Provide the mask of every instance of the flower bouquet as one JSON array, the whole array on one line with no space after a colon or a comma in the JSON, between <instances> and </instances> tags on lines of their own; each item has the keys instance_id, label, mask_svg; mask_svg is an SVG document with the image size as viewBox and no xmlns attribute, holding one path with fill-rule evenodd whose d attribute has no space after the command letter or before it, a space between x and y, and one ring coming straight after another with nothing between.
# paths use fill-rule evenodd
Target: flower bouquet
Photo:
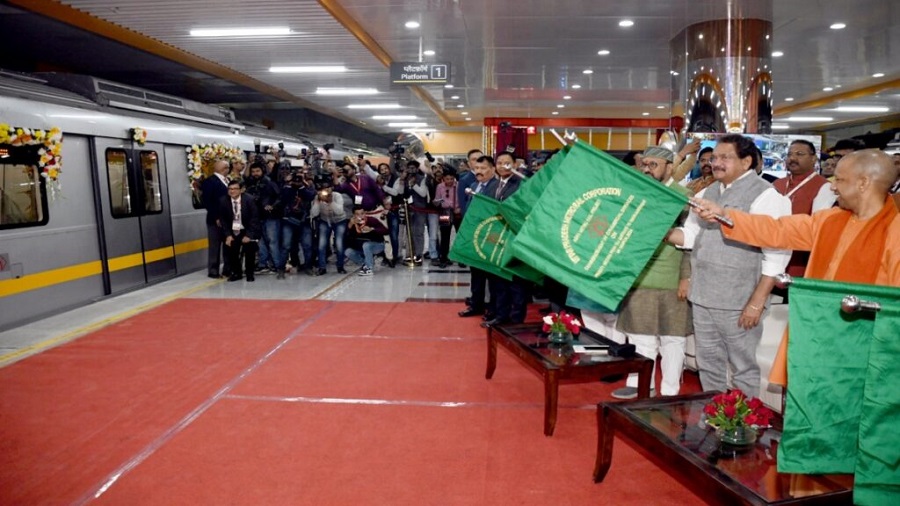
<instances>
[{"instance_id":1,"label":"flower bouquet","mask_svg":"<svg viewBox=\"0 0 900 506\"><path fill-rule=\"evenodd\" d=\"M543 325L542 329L544 333L548 333L550 341L556 343L564 343L570 340L572 335L577 336L580 332L581 328L581 324L575 316L565 312L553 313L548 315L543 318Z\"/></svg>"},{"instance_id":2,"label":"flower bouquet","mask_svg":"<svg viewBox=\"0 0 900 506\"><path fill-rule=\"evenodd\" d=\"M131 134L132 140L141 146L144 146L147 140L148 133L144 129L139 127L131 128Z\"/></svg>"},{"instance_id":3,"label":"flower bouquet","mask_svg":"<svg viewBox=\"0 0 900 506\"><path fill-rule=\"evenodd\" d=\"M748 398L740 389L733 389L726 392L715 395L710 403L705 406L703 411L706 416L706 422L709 426L714 427L722 442L736 446L743 446L750 445L755 442L758 430L769 427L774 413L768 408L756 397Z\"/></svg>"}]
</instances>

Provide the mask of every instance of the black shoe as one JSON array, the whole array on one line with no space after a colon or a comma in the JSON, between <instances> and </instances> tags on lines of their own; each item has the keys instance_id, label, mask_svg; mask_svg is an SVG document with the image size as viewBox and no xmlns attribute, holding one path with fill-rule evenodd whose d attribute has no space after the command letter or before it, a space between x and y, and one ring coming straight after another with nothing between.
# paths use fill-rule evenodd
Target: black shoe
<instances>
[{"instance_id":1,"label":"black shoe","mask_svg":"<svg viewBox=\"0 0 900 506\"><path fill-rule=\"evenodd\" d=\"M253 282L255 281L255 277L252 275L248 275L246 278L247 282Z\"/></svg>"},{"instance_id":2,"label":"black shoe","mask_svg":"<svg viewBox=\"0 0 900 506\"><path fill-rule=\"evenodd\" d=\"M318 276L324 275L327 273L326 269L322 268L320 268L316 270L315 275Z\"/></svg>"},{"instance_id":3,"label":"black shoe","mask_svg":"<svg viewBox=\"0 0 900 506\"><path fill-rule=\"evenodd\" d=\"M463 310L458 312L458 316L463 317L469 317L478 316L483 314L483 310L479 310L471 307L467 307L467 308Z\"/></svg>"},{"instance_id":4,"label":"black shoe","mask_svg":"<svg viewBox=\"0 0 900 506\"><path fill-rule=\"evenodd\" d=\"M391 259L387 261L388 263L387 262L388 267L393 268L397 267L396 266L396 261L393 259Z\"/></svg>"},{"instance_id":5,"label":"black shoe","mask_svg":"<svg viewBox=\"0 0 900 506\"><path fill-rule=\"evenodd\" d=\"M467 306L471 306L472 304L472 298L470 297L466 297L464 301L464 302Z\"/></svg>"},{"instance_id":6,"label":"black shoe","mask_svg":"<svg viewBox=\"0 0 900 506\"><path fill-rule=\"evenodd\" d=\"M503 319L498 318L494 318L494 319L487 320L481 323L481 327L486 328L506 323L508 323L508 321Z\"/></svg>"},{"instance_id":7,"label":"black shoe","mask_svg":"<svg viewBox=\"0 0 900 506\"><path fill-rule=\"evenodd\" d=\"M413 261L415 265L422 265L423 261L422 257L417 257L414 257Z\"/></svg>"},{"instance_id":8,"label":"black shoe","mask_svg":"<svg viewBox=\"0 0 900 506\"><path fill-rule=\"evenodd\" d=\"M229 282L233 282L238 281L242 279L242 276L238 275L231 275L228 279Z\"/></svg>"},{"instance_id":9,"label":"black shoe","mask_svg":"<svg viewBox=\"0 0 900 506\"><path fill-rule=\"evenodd\" d=\"M431 259L431 256L429 252L425 252L423 256L424 259Z\"/></svg>"},{"instance_id":10,"label":"black shoe","mask_svg":"<svg viewBox=\"0 0 900 506\"><path fill-rule=\"evenodd\" d=\"M222 277L217 273L209 273L208 276L210 278L215 279L219 279Z\"/></svg>"},{"instance_id":11,"label":"black shoe","mask_svg":"<svg viewBox=\"0 0 900 506\"><path fill-rule=\"evenodd\" d=\"M284 280L285 278L285 273L282 269L281 271L278 271L277 274L276 279L279 280Z\"/></svg>"},{"instance_id":12,"label":"black shoe","mask_svg":"<svg viewBox=\"0 0 900 506\"><path fill-rule=\"evenodd\" d=\"M342 268L338 268L337 271L338 274L347 274L347 272L346 270Z\"/></svg>"},{"instance_id":13,"label":"black shoe","mask_svg":"<svg viewBox=\"0 0 900 506\"><path fill-rule=\"evenodd\" d=\"M482 319L485 320L485 321L494 319L494 313L491 311L485 311L483 316Z\"/></svg>"}]
</instances>

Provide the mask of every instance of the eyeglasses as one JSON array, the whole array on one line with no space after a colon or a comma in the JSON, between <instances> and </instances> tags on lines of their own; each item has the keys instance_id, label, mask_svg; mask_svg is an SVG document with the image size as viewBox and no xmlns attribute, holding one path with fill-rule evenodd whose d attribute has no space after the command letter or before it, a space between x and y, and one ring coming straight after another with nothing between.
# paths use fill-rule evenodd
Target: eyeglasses
<instances>
[{"instance_id":1,"label":"eyeglasses","mask_svg":"<svg viewBox=\"0 0 900 506\"><path fill-rule=\"evenodd\" d=\"M642 166L640 167L648 167L652 170L653 170L657 169L660 165L658 162L654 161L642 161L640 165Z\"/></svg>"},{"instance_id":2,"label":"eyeglasses","mask_svg":"<svg viewBox=\"0 0 900 506\"><path fill-rule=\"evenodd\" d=\"M714 155L710 157L710 163L713 164L717 162L717 161L726 162L730 160L736 160L740 158L736 155L727 154L723 155Z\"/></svg>"},{"instance_id":3,"label":"eyeglasses","mask_svg":"<svg viewBox=\"0 0 900 506\"><path fill-rule=\"evenodd\" d=\"M513 164L509 163L505 163L507 164L502 164L498 166L508 170L513 168Z\"/></svg>"},{"instance_id":4,"label":"eyeglasses","mask_svg":"<svg viewBox=\"0 0 900 506\"><path fill-rule=\"evenodd\" d=\"M813 153L803 152L788 152L786 157L798 157L811 156L812 154Z\"/></svg>"}]
</instances>

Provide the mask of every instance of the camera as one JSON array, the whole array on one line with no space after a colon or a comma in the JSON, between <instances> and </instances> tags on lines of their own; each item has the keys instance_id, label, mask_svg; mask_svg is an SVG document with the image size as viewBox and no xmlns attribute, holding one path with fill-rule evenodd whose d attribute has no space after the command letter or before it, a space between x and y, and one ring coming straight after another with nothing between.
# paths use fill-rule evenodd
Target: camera
<instances>
[{"instance_id":1,"label":"camera","mask_svg":"<svg viewBox=\"0 0 900 506\"><path fill-rule=\"evenodd\" d=\"M325 152L330 152L330 150L334 148L334 144L332 143L327 143L323 145L323 150L324 148Z\"/></svg>"},{"instance_id":2,"label":"camera","mask_svg":"<svg viewBox=\"0 0 900 506\"><path fill-rule=\"evenodd\" d=\"M425 156L427 160L431 163L435 163L435 159L430 152L425 152Z\"/></svg>"},{"instance_id":3,"label":"camera","mask_svg":"<svg viewBox=\"0 0 900 506\"><path fill-rule=\"evenodd\" d=\"M403 155L405 151L405 147L401 144L395 141L388 149L388 153L393 156L398 158Z\"/></svg>"},{"instance_id":4,"label":"camera","mask_svg":"<svg viewBox=\"0 0 900 506\"><path fill-rule=\"evenodd\" d=\"M302 148L301 151L301 155L303 158L307 157L308 153L308 152L307 148Z\"/></svg>"},{"instance_id":5,"label":"camera","mask_svg":"<svg viewBox=\"0 0 900 506\"><path fill-rule=\"evenodd\" d=\"M279 150L283 151L284 149L284 144L283 142L279 142L278 145Z\"/></svg>"}]
</instances>

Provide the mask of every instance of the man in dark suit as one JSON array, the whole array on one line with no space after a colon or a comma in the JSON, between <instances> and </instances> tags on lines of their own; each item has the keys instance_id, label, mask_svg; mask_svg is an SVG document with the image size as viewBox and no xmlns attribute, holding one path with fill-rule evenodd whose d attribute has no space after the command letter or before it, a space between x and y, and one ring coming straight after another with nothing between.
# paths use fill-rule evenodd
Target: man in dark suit
<instances>
[{"instance_id":1,"label":"man in dark suit","mask_svg":"<svg viewBox=\"0 0 900 506\"><path fill-rule=\"evenodd\" d=\"M254 281L255 256L259 239L261 235L261 228L258 209L253 198L241 193L242 185L239 181L232 181L228 186L228 195L221 200L219 213L222 232L224 239L226 263L229 267L232 273L227 281L236 281L242 279L240 259L241 252L244 256L244 269L246 273L248 282Z\"/></svg>"},{"instance_id":2,"label":"man in dark suit","mask_svg":"<svg viewBox=\"0 0 900 506\"><path fill-rule=\"evenodd\" d=\"M488 319L481 325L485 327L491 325L510 322L517 323L523 323L527 307L528 287L527 281L517 277L510 281L494 275L488 275L487 277L494 308L493 318ZM515 160L514 155L508 152L503 152L497 155L496 163L497 183L493 195L496 200L502 201L511 196L519 187L522 181L521 177L513 173L515 169Z\"/></svg>"},{"instance_id":3,"label":"man in dark suit","mask_svg":"<svg viewBox=\"0 0 900 506\"><path fill-rule=\"evenodd\" d=\"M471 266L471 297L470 304L457 314L461 317L470 317L484 314L493 318L490 304L485 305L486 295L487 273ZM498 181L495 175L494 159L490 156L482 155L474 164L473 172L475 176L475 182L470 185L472 192L492 197L495 196ZM467 194L467 200L472 199Z\"/></svg>"},{"instance_id":4,"label":"man in dark suit","mask_svg":"<svg viewBox=\"0 0 900 506\"><path fill-rule=\"evenodd\" d=\"M208 276L215 279L219 278L219 267L221 256L220 254L224 238L219 219L220 201L227 196L227 182L225 176L229 170L229 162L222 160L217 160L214 164L212 173L201 182L201 197L203 205L207 212L206 217L206 223L208 235ZM226 262L225 271L227 273L228 266Z\"/></svg>"}]
</instances>

